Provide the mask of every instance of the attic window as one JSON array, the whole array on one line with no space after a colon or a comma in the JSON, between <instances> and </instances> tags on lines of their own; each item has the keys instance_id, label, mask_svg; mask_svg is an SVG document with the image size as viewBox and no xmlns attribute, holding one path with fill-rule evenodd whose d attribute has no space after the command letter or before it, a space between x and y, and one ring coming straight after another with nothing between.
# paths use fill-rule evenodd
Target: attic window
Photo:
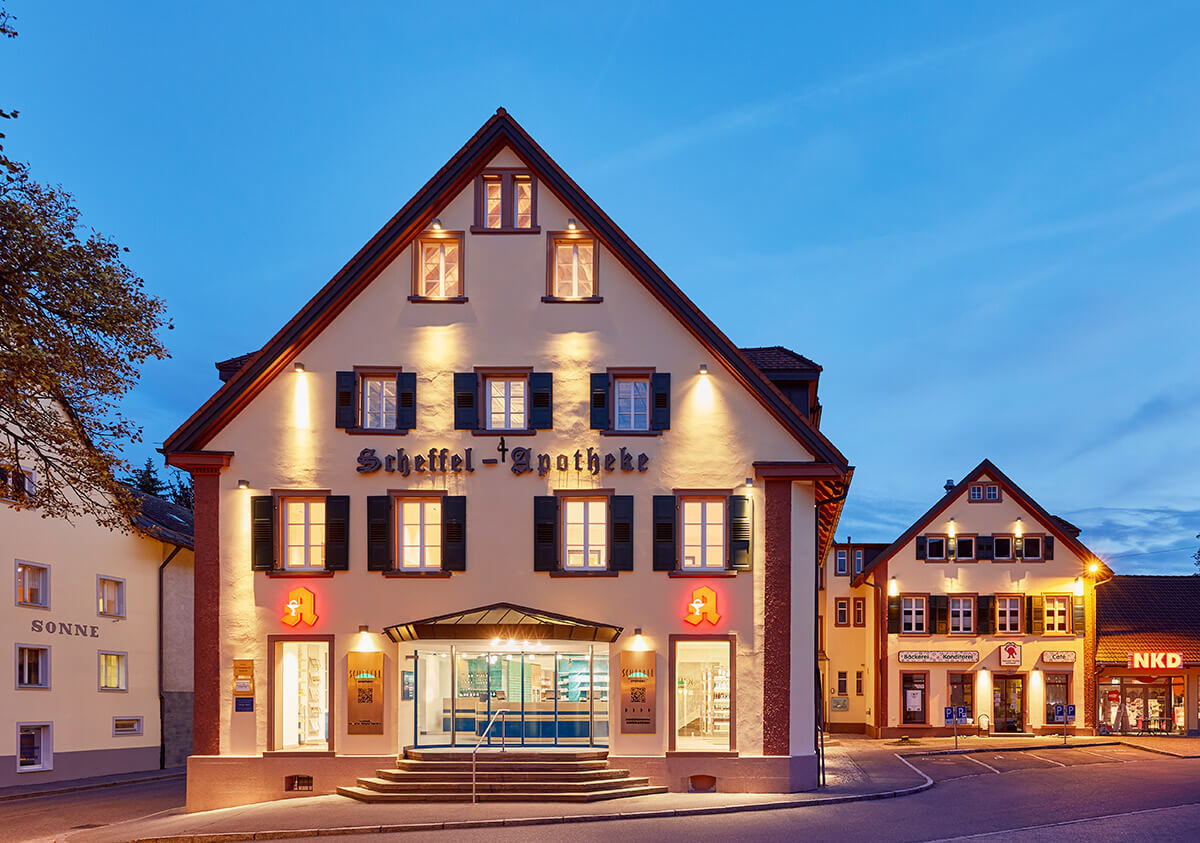
<instances>
[{"instance_id":1,"label":"attic window","mask_svg":"<svg viewBox=\"0 0 1200 843\"><path fill-rule=\"evenodd\" d=\"M972 503L985 502L998 502L1001 500L999 487L994 483L977 483L969 485L968 501Z\"/></svg>"},{"instance_id":2,"label":"attic window","mask_svg":"<svg viewBox=\"0 0 1200 843\"><path fill-rule=\"evenodd\" d=\"M516 168L494 168L481 173L475 180L475 218L471 233L536 233L540 231L537 222L537 181L530 171Z\"/></svg>"}]
</instances>

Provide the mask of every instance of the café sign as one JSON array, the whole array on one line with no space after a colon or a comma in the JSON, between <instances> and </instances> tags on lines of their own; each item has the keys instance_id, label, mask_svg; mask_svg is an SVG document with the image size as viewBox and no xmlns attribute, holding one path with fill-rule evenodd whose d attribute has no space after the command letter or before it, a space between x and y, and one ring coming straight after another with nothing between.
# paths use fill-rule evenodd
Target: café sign
<instances>
[{"instance_id":1,"label":"caf\u00e9 sign","mask_svg":"<svg viewBox=\"0 0 1200 843\"><path fill-rule=\"evenodd\" d=\"M1144 651L1140 652L1130 652L1127 656L1127 665L1128 669L1151 670L1177 670L1182 669L1183 661L1183 653L1173 652L1165 652Z\"/></svg>"},{"instance_id":2,"label":"caf\u00e9 sign","mask_svg":"<svg viewBox=\"0 0 1200 843\"><path fill-rule=\"evenodd\" d=\"M1075 651L1067 651L1049 650L1042 653L1042 659L1044 663L1053 664L1070 664L1076 662L1077 655Z\"/></svg>"},{"instance_id":3,"label":"caf\u00e9 sign","mask_svg":"<svg viewBox=\"0 0 1200 843\"><path fill-rule=\"evenodd\" d=\"M980 655L978 651L962 650L939 651L933 650L923 651L898 651L897 660L901 663L973 663L979 661Z\"/></svg>"}]
</instances>

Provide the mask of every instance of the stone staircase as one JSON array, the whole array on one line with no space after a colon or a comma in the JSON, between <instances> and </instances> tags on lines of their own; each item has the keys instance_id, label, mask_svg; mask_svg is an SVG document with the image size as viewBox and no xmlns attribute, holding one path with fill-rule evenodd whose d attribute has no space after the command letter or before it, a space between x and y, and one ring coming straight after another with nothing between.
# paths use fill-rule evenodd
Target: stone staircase
<instances>
[{"instance_id":1,"label":"stone staircase","mask_svg":"<svg viewBox=\"0 0 1200 843\"><path fill-rule=\"evenodd\" d=\"M480 802L588 802L668 792L665 786L651 786L646 777L633 777L628 770L609 769L605 750L526 750L479 749L477 760L477 793ZM397 761L396 768L377 770L377 776L360 778L355 785L336 789L339 794L370 803L423 802L470 802L472 798L471 751L459 749L408 749Z\"/></svg>"}]
</instances>

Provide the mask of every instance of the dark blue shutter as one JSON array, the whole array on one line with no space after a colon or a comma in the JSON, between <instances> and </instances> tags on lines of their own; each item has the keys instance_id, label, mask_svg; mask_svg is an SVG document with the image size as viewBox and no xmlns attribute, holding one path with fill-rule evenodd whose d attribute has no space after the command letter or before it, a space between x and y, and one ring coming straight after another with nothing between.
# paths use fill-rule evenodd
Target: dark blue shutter
<instances>
[{"instance_id":1,"label":"dark blue shutter","mask_svg":"<svg viewBox=\"0 0 1200 843\"><path fill-rule=\"evenodd\" d=\"M1054 537L1050 535L1046 535L1043 540L1043 559L1048 561L1054 559Z\"/></svg>"},{"instance_id":2,"label":"dark blue shutter","mask_svg":"<svg viewBox=\"0 0 1200 843\"><path fill-rule=\"evenodd\" d=\"M610 399L610 376L606 373L592 373L590 377L590 428L596 430L611 430Z\"/></svg>"},{"instance_id":3,"label":"dark blue shutter","mask_svg":"<svg viewBox=\"0 0 1200 843\"><path fill-rule=\"evenodd\" d=\"M632 571L634 567L633 525L634 521L634 497L626 495L614 495L609 497L610 519L610 562L609 566L611 571Z\"/></svg>"},{"instance_id":4,"label":"dark blue shutter","mask_svg":"<svg viewBox=\"0 0 1200 843\"><path fill-rule=\"evenodd\" d=\"M392 503L389 496L367 496L367 570L372 571L387 571L392 569Z\"/></svg>"},{"instance_id":5,"label":"dark blue shutter","mask_svg":"<svg viewBox=\"0 0 1200 843\"><path fill-rule=\"evenodd\" d=\"M976 540L976 558L979 560L990 560L994 559L994 537L990 535L979 535Z\"/></svg>"},{"instance_id":6,"label":"dark blue shutter","mask_svg":"<svg viewBox=\"0 0 1200 843\"><path fill-rule=\"evenodd\" d=\"M338 371L336 375L335 420L336 428L352 428L357 427L355 392L356 384L356 376L354 372Z\"/></svg>"},{"instance_id":7,"label":"dark blue shutter","mask_svg":"<svg viewBox=\"0 0 1200 843\"><path fill-rule=\"evenodd\" d=\"M671 495L655 495L653 499L652 507L653 529L653 539L652 566L654 571L675 571L677 566L676 523L677 513L676 498Z\"/></svg>"},{"instance_id":8,"label":"dark blue shutter","mask_svg":"<svg viewBox=\"0 0 1200 843\"><path fill-rule=\"evenodd\" d=\"M473 430L479 427L478 394L478 377L474 372L454 373L453 387L454 391L454 429Z\"/></svg>"},{"instance_id":9,"label":"dark blue shutter","mask_svg":"<svg viewBox=\"0 0 1200 843\"><path fill-rule=\"evenodd\" d=\"M923 535L916 537L916 560L924 560L927 558L926 553L926 537Z\"/></svg>"},{"instance_id":10,"label":"dark blue shutter","mask_svg":"<svg viewBox=\"0 0 1200 843\"><path fill-rule=\"evenodd\" d=\"M753 555L753 534L752 499L741 495L733 495L728 497L728 540L729 552L728 567L732 570L751 570Z\"/></svg>"},{"instance_id":11,"label":"dark blue shutter","mask_svg":"<svg viewBox=\"0 0 1200 843\"><path fill-rule=\"evenodd\" d=\"M670 430L670 385L671 377L669 373L656 373L651 375L651 400L650 429L655 430Z\"/></svg>"},{"instance_id":12,"label":"dark blue shutter","mask_svg":"<svg viewBox=\"0 0 1200 843\"><path fill-rule=\"evenodd\" d=\"M251 501L251 543L252 569L256 571L272 571L275 567L274 498L269 496L252 496Z\"/></svg>"},{"instance_id":13,"label":"dark blue shutter","mask_svg":"<svg viewBox=\"0 0 1200 843\"><path fill-rule=\"evenodd\" d=\"M529 374L530 407L529 428L535 430L542 430L553 429L553 374L546 372L534 372Z\"/></svg>"},{"instance_id":14,"label":"dark blue shutter","mask_svg":"<svg viewBox=\"0 0 1200 843\"><path fill-rule=\"evenodd\" d=\"M980 635L988 635L993 634L994 626L994 596L990 595L981 595L976 598L976 632Z\"/></svg>"},{"instance_id":15,"label":"dark blue shutter","mask_svg":"<svg viewBox=\"0 0 1200 843\"><path fill-rule=\"evenodd\" d=\"M416 399L417 381L416 372L399 372L396 377L397 399L397 429L406 430L413 430L416 426Z\"/></svg>"},{"instance_id":16,"label":"dark blue shutter","mask_svg":"<svg viewBox=\"0 0 1200 843\"><path fill-rule=\"evenodd\" d=\"M325 497L325 569L329 571L349 570L349 521L350 501L349 496L340 495L336 496L331 495Z\"/></svg>"},{"instance_id":17,"label":"dark blue shutter","mask_svg":"<svg viewBox=\"0 0 1200 843\"><path fill-rule=\"evenodd\" d=\"M901 634L901 599L897 596L889 596L887 603L887 630L888 634Z\"/></svg>"},{"instance_id":18,"label":"dark blue shutter","mask_svg":"<svg viewBox=\"0 0 1200 843\"><path fill-rule=\"evenodd\" d=\"M558 529L558 500L553 496L535 496L534 501L534 571L553 571L558 569L557 539Z\"/></svg>"},{"instance_id":19,"label":"dark blue shutter","mask_svg":"<svg viewBox=\"0 0 1200 843\"><path fill-rule=\"evenodd\" d=\"M466 570L466 496L444 496L442 500L442 560L441 567L443 571L461 572Z\"/></svg>"}]
</instances>

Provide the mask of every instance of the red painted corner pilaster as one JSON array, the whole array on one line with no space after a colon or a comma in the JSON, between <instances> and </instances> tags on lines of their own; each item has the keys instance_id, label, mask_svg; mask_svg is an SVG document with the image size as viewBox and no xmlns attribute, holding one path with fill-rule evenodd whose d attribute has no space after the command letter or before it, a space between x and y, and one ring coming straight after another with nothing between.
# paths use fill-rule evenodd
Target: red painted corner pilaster
<instances>
[{"instance_id":1,"label":"red painted corner pilaster","mask_svg":"<svg viewBox=\"0 0 1200 843\"><path fill-rule=\"evenodd\" d=\"M219 473L193 472L195 493L194 512L195 535L194 566L194 648L193 753L199 755L218 755L220 750L219 727L220 668L219 616L220 594L219 529Z\"/></svg>"},{"instance_id":2,"label":"red painted corner pilaster","mask_svg":"<svg viewBox=\"0 0 1200 843\"><path fill-rule=\"evenodd\" d=\"M1094 583L1086 590L1084 599L1085 617L1085 632L1083 665L1085 684L1083 705L1084 717L1084 727L1095 728L1097 724L1098 685L1096 671L1097 637L1097 593Z\"/></svg>"},{"instance_id":3,"label":"red painted corner pilaster","mask_svg":"<svg viewBox=\"0 0 1200 843\"><path fill-rule=\"evenodd\" d=\"M765 484L764 638L763 755L790 755L790 713L791 695L790 680L791 652L791 481L784 479L766 479Z\"/></svg>"}]
</instances>

